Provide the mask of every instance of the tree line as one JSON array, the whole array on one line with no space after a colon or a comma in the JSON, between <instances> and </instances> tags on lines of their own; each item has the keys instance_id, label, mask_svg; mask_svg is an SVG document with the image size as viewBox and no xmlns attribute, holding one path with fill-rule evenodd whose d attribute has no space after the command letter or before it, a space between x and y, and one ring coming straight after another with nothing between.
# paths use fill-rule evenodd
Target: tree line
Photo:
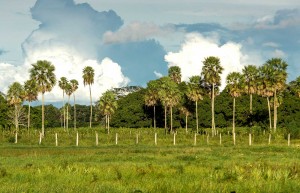
<instances>
[{"instance_id":1,"label":"tree line","mask_svg":"<svg viewBox=\"0 0 300 193\"><path fill-rule=\"evenodd\" d=\"M192 128L198 133L204 128L210 127L212 135L216 135L216 127L232 127L232 133L235 133L235 126L260 127L275 132L278 124L285 129L296 128L298 124L297 116L299 109L298 101L300 96L300 77L287 84L287 63L279 58L272 58L259 67L252 65L245 66L242 72L233 72L227 75L225 89L220 93L221 76L223 69L219 58L211 56L204 60L201 74L190 77L188 82L181 81L181 69L176 66L170 67L168 76L149 81L146 88L118 99L112 90L105 92L93 106L91 95L91 86L94 82L94 69L88 66L83 69L83 84L89 86L90 98L90 107L83 105L76 105L75 94L78 87L78 81L74 79L69 81L65 76L58 81L59 86L62 90L63 107L59 109L51 105L46 105L46 111L54 110L52 114L47 114L47 121L52 116L57 117L46 123L47 127L62 126L66 131L71 124L74 128L87 125L87 115L89 119L89 127L103 123L109 132L110 125L114 127L161 127L170 132L179 127ZM7 117L11 117L17 131L20 125L24 127L24 120L27 120L27 128L30 129L32 120L34 127L41 127L44 134L45 117L44 92L50 92L56 83L55 68L49 61L37 61L30 71L30 79L23 84L16 82L10 86L6 96L2 95L0 108L1 114L0 121L1 125L7 124ZM37 99L38 92L42 94L42 105L38 107L31 107L29 103ZM70 106L70 98L73 94L73 106ZM27 111L27 118L25 118L24 107ZM65 95L69 96L65 103ZM31 121L30 114L34 114ZM23 101L29 102L26 106ZM78 125L76 120L80 120ZM38 117L39 112L42 116ZM69 123L72 118L73 122ZM278 122L278 114L280 118Z\"/></svg>"}]
</instances>

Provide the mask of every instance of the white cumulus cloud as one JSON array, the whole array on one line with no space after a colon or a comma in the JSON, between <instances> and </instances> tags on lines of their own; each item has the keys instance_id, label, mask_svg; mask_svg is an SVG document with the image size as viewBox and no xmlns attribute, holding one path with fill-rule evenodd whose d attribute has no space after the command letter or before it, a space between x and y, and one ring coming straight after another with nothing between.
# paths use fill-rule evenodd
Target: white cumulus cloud
<instances>
[{"instance_id":1,"label":"white cumulus cloud","mask_svg":"<svg viewBox=\"0 0 300 193\"><path fill-rule=\"evenodd\" d=\"M226 76L231 72L236 71L241 72L244 66L248 64L252 64L249 56L241 52L242 45L237 43L232 42L228 42L220 46L219 40L217 36L209 37L205 37L197 33L187 34L185 41L181 46L181 49L177 52L170 52L164 57L169 66L178 66L181 68L182 76L182 81L188 81L189 77L196 75L200 75L202 70L203 62L207 57L212 56L219 57L222 66L224 70L221 76L222 82L221 89L225 88L225 84Z\"/></svg>"}]
</instances>

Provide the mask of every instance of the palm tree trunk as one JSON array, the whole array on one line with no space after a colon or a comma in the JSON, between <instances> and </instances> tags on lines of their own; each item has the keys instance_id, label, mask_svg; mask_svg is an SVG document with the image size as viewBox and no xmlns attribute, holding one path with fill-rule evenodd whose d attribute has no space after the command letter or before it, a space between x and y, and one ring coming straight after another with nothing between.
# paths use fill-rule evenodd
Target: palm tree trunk
<instances>
[{"instance_id":1,"label":"palm tree trunk","mask_svg":"<svg viewBox=\"0 0 300 193\"><path fill-rule=\"evenodd\" d=\"M108 131L109 134L110 132L110 115L108 115L107 125Z\"/></svg>"},{"instance_id":2,"label":"palm tree trunk","mask_svg":"<svg viewBox=\"0 0 300 193\"><path fill-rule=\"evenodd\" d=\"M76 130L76 107L75 94L73 94L74 100L74 116L73 114L74 118L74 130Z\"/></svg>"},{"instance_id":3,"label":"palm tree trunk","mask_svg":"<svg viewBox=\"0 0 300 193\"><path fill-rule=\"evenodd\" d=\"M173 132L173 125L172 112L172 106L170 106L170 128L172 134Z\"/></svg>"},{"instance_id":4,"label":"palm tree trunk","mask_svg":"<svg viewBox=\"0 0 300 193\"><path fill-rule=\"evenodd\" d=\"M252 100L252 94L250 94L250 115L252 115L252 102L253 98Z\"/></svg>"},{"instance_id":5,"label":"palm tree trunk","mask_svg":"<svg viewBox=\"0 0 300 193\"><path fill-rule=\"evenodd\" d=\"M212 99L211 103L212 107L211 105L212 117L212 136L216 135L215 134L215 124L214 109L214 83L212 86L212 92L211 101Z\"/></svg>"},{"instance_id":6,"label":"palm tree trunk","mask_svg":"<svg viewBox=\"0 0 300 193\"><path fill-rule=\"evenodd\" d=\"M188 128L187 130L188 126L188 115L186 113L185 121L186 125L185 123L186 134L188 132Z\"/></svg>"},{"instance_id":7,"label":"palm tree trunk","mask_svg":"<svg viewBox=\"0 0 300 193\"><path fill-rule=\"evenodd\" d=\"M154 110L153 108L154 114L154 129L156 129L156 117L155 104L154 106Z\"/></svg>"},{"instance_id":8,"label":"palm tree trunk","mask_svg":"<svg viewBox=\"0 0 300 193\"><path fill-rule=\"evenodd\" d=\"M30 122L30 109L31 105L30 107L30 102L28 102L28 132L29 134Z\"/></svg>"},{"instance_id":9,"label":"palm tree trunk","mask_svg":"<svg viewBox=\"0 0 300 193\"><path fill-rule=\"evenodd\" d=\"M233 127L233 131L231 132L235 133L235 97L233 97L233 124L232 122Z\"/></svg>"},{"instance_id":10,"label":"palm tree trunk","mask_svg":"<svg viewBox=\"0 0 300 193\"><path fill-rule=\"evenodd\" d=\"M42 93L42 136L46 135L45 134L44 127L44 93Z\"/></svg>"},{"instance_id":11,"label":"palm tree trunk","mask_svg":"<svg viewBox=\"0 0 300 193\"><path fill-rule=\"evenodd\" d=\"M276 132L277 120L277 93L275 88L274 95L274 99L273 104L274 112L273 121L274 121L273 125L274 129L274 132Z\"/></svg>"},{"instance_id":12,"label":"palm tree trunk","mask_svg":"<svg viewBox=\"0 0 300 193\"><path fill-rule=\"evenodd\" d=\"M272 126L272 119L271 114L270 101L268 96L267 99L268 106L269 118L269 128L271 132Z\"/></svg>"},{"instance_id":13,"label":"palm tree trunk","mask_svg":"<svg viewBox=\"0 0 300 193\"><path fill-rule=\"evenodd\" d=\"M68 96L68 102L67 107L67 111L66 115L67 113L66 120L66 128L68 132L68 130L69 116L69 105L70 101L69 103L70 99L70 96Z\"/></svg>"},{"instance_id":14,"label":"palm tree trunk","mask_svg":"<svg viewBox=\"0 0 300 193\"><path fill-rule=\"evenodd\" d=\"M65 108L65 104L64 93L64 89L63 92L63 121L64 119L63 124L64 130L66 126L66 121Z\"/></svg>"},{"instance_id":15,"label":"palm tree trunk","mask_svg":"<svg viewBox=\"0 0 300 193\"><path fill-rule=\"evenodd\" d=\"M17 133L19 129L18 118L18 113L17 104L15 104L15 123L16 131Z\"/></svg>"},{"instance_id":16,"label":"palm tree trunk","mask_svg":"<svg viewBox=\"0 0 300 193\"><path fill-rule=\"evenodd\" d=\"M92 126L92 102L91 89L91 85L89 84L90 98L90 129Z\"/></svg>"},{"instance_id":17,"label":"palm tree trunk","mask_svg":"<svg viewBox=\"0 0 300 193\"><path fill-rule=\"evenodd\" d=\"M196 127L197 135L199 133L199 129L198 116L198 101L196 100L195 104L196 102Z\"/></svg>"},{"instance_id":18,"label":"palm tree trunk","mask_svg":"<svg viewBox=\"0 0 300 193\"><path fill-rule=\"evenodd\" d=\"M165 104L164 110L165 118L164 122L165 120L165 135L167 132L167 108Z\"/></svg>"}]
</instances>

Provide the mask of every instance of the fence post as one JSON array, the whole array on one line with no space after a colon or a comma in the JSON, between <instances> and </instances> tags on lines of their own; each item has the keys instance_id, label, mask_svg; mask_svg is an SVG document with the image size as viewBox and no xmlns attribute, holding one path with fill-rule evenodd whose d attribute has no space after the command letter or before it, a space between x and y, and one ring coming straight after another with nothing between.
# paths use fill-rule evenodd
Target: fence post
<instances>
[{"instance_id":1,"label":"fence post","mask_svg":"<svg viewBox=\"0 0 300 193\"><path fill-rule=\"evenodd\" d=\"M194 146L196 146L197 142L197 133L195 133L194 136Z\"/></svg>"},{"instance_id":2,"label":"fence post","mask_svg":"<svg viewBox=\"0 0 300 193\"><path fill-rule=\"evenodd\" d=\"M16 132L15 135L15 144L17 144L18 140L18 132Z\"/></svg>"},{"instance_id":3,"label":"fence post","mask_svg":"<svg viewBox=\"0 0 300 193\"><path fill-rule=\"evenodd\" d=\"M139 134L137 132L136 137L136 144L140 143L139 142Z\"/></svg>"},{"instance_id":4,"label":"fence post","mask_svg":"<svg viewBox=\"0 0 300 193\"><path fill-rule=\"evenodd\" d=\"M96 146L98 146L98 133L96 131Z\"/></svg>"},{"instance_id":5,"label":"fence post","mask_svg":"<svg viewBox=\"0 0 300 193\"><path fill-rule=\"evenodd\" d=\"M269 138L268 143L270 146L271 142L271 133L269 133Z\"/></svg>"},{"instance_id":6,"label":"fence post","mask_svg":"<svg viewBox=\"0 0 300 193\"><path fill-rule=\"evenodd\" d=\"M76 136L76 146L80 145L79 144L79 135L77 131Z\"/></svg>"},{"instance_id":7,"label":"fence post","mask_svg":"<svg viewBox=\"0 0 300 193\"><path fill-rule=\"evenodd\" d=\"M155 133L155 145L157 145L157 133Z\"/></svg>"},{"instance_id":8,"label":"fence post","mask_svg":"<svg viewBox=\"0 0 300 193\"><path fill-rule=\"evenodd\" d=\"M249 146L253 145L252 144L252 137L250 132L249 134Z\"/></svg>"},{"instance_id":9,"label":"fence post","mask_svg":"<svg viewBox=\"0 0 300 193\"><path fill-rule=\"evenodd\" d=\"M209 144L209 133L207 136L207 144Z\"/></svg>"},{"instance_id":10,"label":"fence post","mask_svg":"<svg viewBox=\"0 0 300 193\"><path fill-rule=\"evenodd\" d=\"M290 146L290 132L288 135L288 146Z\"/></svg>"},{"instance_id":11,"label":"fence post","mask_svg":"<svg viewBox=\"0 0 300 193\"><path fill-rule=\"evenodd\" d=\"M174 133L173 136L173 145L176 145L176 133Z\"/></svg>"},{"instance_id":12,"label":"fence post","mask_svg":"<svg viewBox=\"0 0 300 193\"><path fill-rule=\"evenodd\" d=\"M55 134L55 143L57 147L58 145L58 136L56 132Z\"/></svg>"},{"instance_id":13,"label":"fence post","mask_svg":"<svg viewBox=\"0 0 300 193\"><path fill-rule=\"evenodd\" d=\"M222 134L220 132L219 136L220 134L220 145L222 145Z\"/></svg>"},{"instance_id":14,"label":"fence post","mask_svg":"<svg viewBox=\"0 0 300 193\"><path fill-rule=\"evenodd\" d=\"M115 142L117 146L118 143L118 133L116 133Z\"/></svg>"}]
</instances>

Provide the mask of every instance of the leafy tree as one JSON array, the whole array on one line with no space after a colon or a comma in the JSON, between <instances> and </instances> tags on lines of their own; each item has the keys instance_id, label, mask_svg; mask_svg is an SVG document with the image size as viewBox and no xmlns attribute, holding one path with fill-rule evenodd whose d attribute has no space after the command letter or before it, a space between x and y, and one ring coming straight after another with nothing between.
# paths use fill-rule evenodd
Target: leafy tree
<instances>
[{"instance_id":1,"label":"leafy tree","mask_svg":"<svg viewBox=\"0 0 300 193\"><path fill-rule=\"evenodd\" d=\"M245 66L243 70L243 74L245 82L244 87L245 92L250 96L250 106L249 104L250 110L249 109L250 114L250 124L252 127L252 123L253 107L253 97L252 97L255 92L256 94L257 86L258 70L256 66L254 65L247 65L249 66Z\"/></svg>"},{"instance_id":2,"label":"leafy tree","mask_svg":"<svg viewBox=\"0 0 300 193\"><path fill-rule=\"evenodd\" d=\"M0 92L0 127L4 128L8 128L7 127L9 124L7 117L8 117L8 108L9 110L8 104L5 98L5 95Z\"/></svg>"},{"instance_id":3,"label":"leafy tree","mask_svg":"<svg viewBox=\"0 0 300 193\"><path fill-rule=\"evenodd\" d=\"M283 60L280 58L272 58L265 63L265 65L272 69L273 74L269 78L271 85L273 89L274 95L274 101L273 106L274 110L274 114L273 118L274 122L274 131L276 131L277 123L277 113L278 101L277 94L282 91L285 88L287 76L287 72L286 72L288 64Z\"/></svg>"},{"instance_id":4,"label":"leafy tree","mask_svg":"<svg viewBox=\"0 0 300 193\"><path fill-rule=\"evenodd\" d=\"M156 127L156 110L155 108L159 100L158 90L159 86L158 81L149 81L147 84L147 89L144 98L146 106L153 106L153 123L155 129Z\"/></svg>"},{"instance_id":5,"label":"leafy tree","mask_svg":"<svg viewBox=\"0 0 300 193\"><path fill-rule=\"evenodd\" d=\"M233 99L233 121L232 123L233 131L231 132L235 133L235 99L238 97L240 97L243 90L243 82L242 75L240 73L236 72L231 72L233 73L229 73L226 79L227 87L229 93Z\"/></svg>"},{"instance_id":6,"label":"leafy tree","mask_svg":"<svg viewBox=\"0 0 300 193\"><path fill-rule=\"evenodd\" d=\"M110 130L110 118L112 114L114 114L117 108L117 104L116 97L113 91L106 91L100 98L98 107L100 111L101 111L104 116L105 114L105 126L109 134Z\"/></svg>"},{"instance_id":7,"label":"leafy tree","mask_svg":"<svg viewBox=\"0 0 300 193\"><path fill-rule=\"evenodd\" d=\"M70 83L73 95L74 103L74 116L73 114L74 120L74 129L76 129L76 103L75 96L75 92L78 88L78 81L74 79L70 80Z\"/></svg>"},{"instance_id":8,"label":"leafy tree","mask_svg":"<svg viewBox=\"0 0 300 193\"><path fill-rule=\"evenodd\" d=\"M161 101L165 107L165 124L166 122L166 107L169 107L170 109L170 131L173 132L173 107L177 105L180 101L181 97L181 93L180 92L177 84L173 81L172 81L170 77L163 77L159 79L160 83L158 94ZM165 130L166 128L166 123L165 125Z\"/></svg>"},{"instance_id":9,"label":"leafy tree","mask_svg":"<svg viewBox=\"0 0 300 193\"><path fill-rule=\"evenodd\" d=\"M16 130L17 133L19 130L19 116L20 110L22 106L21 105L24 99L24 90L23 86L19 83L18 82L14 82L11 86L10 84L7 94L7 100L9 104L14 106L14 122Z\"/></svg>"},{"instance_id":10,"label":"leafy tree","mask_svg":"<svg viewBox=\"0 0 300 193\"><path fill-rule=\"evenodd\" d=\"M180 67L176 66L173 66L169 68L168 73L169 77L176 83L179 84L181 81L181 71Z\"/></svg>"},{"instance_id":11,"label":"leafy tree","mask_svg":"<svg viewBox=\"0 0 300 193\"><path fill-rule=\"evenodd\" d=\"M32 68L30 71L30 79L34 80L35 81L37 85L38 91L42 93L42 134L44 137L45 132L44 127L44 96L45 92L50 92L56 83L56 78L54 73L55 69L55 66L51 64L51 62L44 60L40 60L36 62L38 63L32 64Z\"/></svg>"},{"instance_id":12,"label":"leafy tree","mask_svg":"<svg viewBox=\"0 0 300 193\"><path fill-rule=\"evenodd\" d=\"M27 80L24 84L24 98L27 102L28 100L28 121L27 125L28 129L29 132L30 124L30 113L31 105L30 107L31 102L37 100L38 92L37 85L36 87L36 82L33 80Z\"/></svg>"},{"instance_id":13,"label":"leafy tree","mask_svg":"<svg viewBox=\"0 0 300 193\"><path fill-rule=\"evenodd\" d=\"M94 82L94 69L92 67L88 66L86 66L83 70L83 80L84 86L87 85L89 85L90 99L90 129L92 125L92 117L93 113L92 108L92 101L91 86Z\"/></svg>"},{"instance_id":14,"label":"leafy tree","mask_svg":"<svg viewBox=\"0 0 300 193\"><path fill-rule=\"evenodd\" d=\"M66 86L67 88L68 81L66 77L61 77L58 83L59 83L59 87L62 89L63 93L63 127L66 128L66 117L65 106L65 102L64 95L66 91Z\"/></svg>"},{"instance_id":15,"label":"leafy tree","mask_svg":"<svg viewBox=\"0 0 300 193\"><path fill-rule=\"evenodd\" d=\"M67 111L66 116L66 127L68 131L69 125L69 112L70 96L72 95L73 91L72 87L70 83L67 83L65 87L65 91L68 96L67 110L66 113Z\"/></svg>"},{"instance_id":16,"label":"leafy tree","mask_svg":"<svg viewBox=\"0 0 300 193\"><path fill-rule=\"evenodd\" d=\"M210 92L211 100L211 104L212 122L212 126L211 124L212 130L212 134L216 136L215 121L214 103L215 95L215 89L219 89L218 88L221 84L221 77L220 75L222 74L223 68L220 63L220 59L216 57L212 56L210 56L203 61L202 73L201 74L204 80L206 85Z\"/></svg>"},{"instance_id":17,"label":"leafy tree","mask_svg":"<svg viewBox=\"0 0 300 193\"><path fill-rule=\"evenodd\" d=\"M203 99L204 92L202 87L201 86L201 77L199 76L192 76L191 78L190 76L190 81L189 81L187 89L187 93L186 94L188 98L194 102L195 102L196 120L196 130L198 134L199 132L199 124L198 117L199 119L198 112L198 101Z\"/></svg>"}]
</instances>

